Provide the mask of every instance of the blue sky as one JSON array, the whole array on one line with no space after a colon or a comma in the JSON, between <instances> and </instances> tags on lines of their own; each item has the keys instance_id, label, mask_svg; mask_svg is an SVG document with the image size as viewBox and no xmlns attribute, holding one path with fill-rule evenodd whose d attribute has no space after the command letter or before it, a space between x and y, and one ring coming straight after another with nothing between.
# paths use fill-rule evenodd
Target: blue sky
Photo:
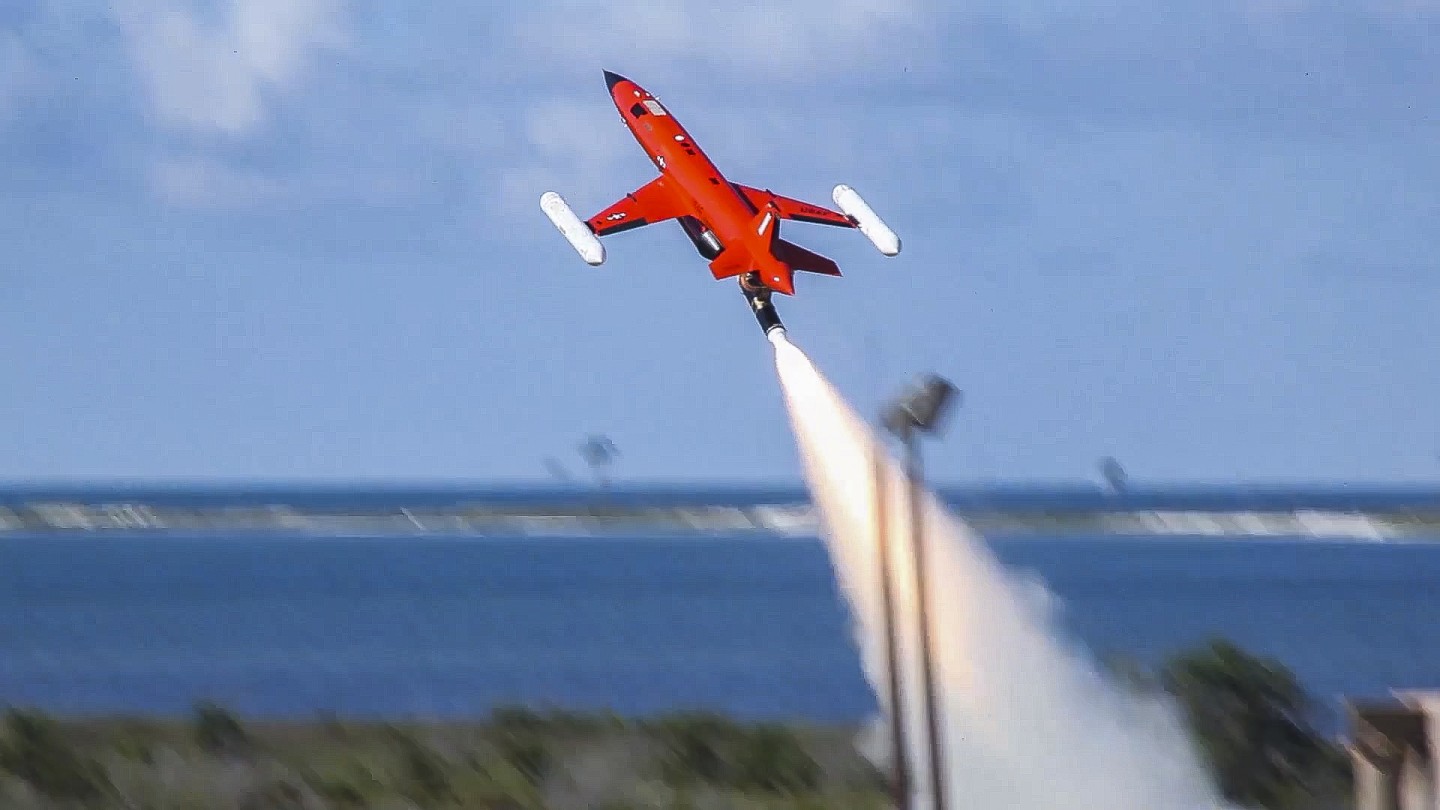
<instances>
[{"instance_id":1,"label":"blue sky","mask_svg":"<svg viewBox=\"0 0 1440 810\"><path fill-rule=\"evenodd\" d=\"M768 350L732 282L716 283L677 226L666 224L610 238L604 267L585 266L538 210L539 194L558 189L584 217L650 179L652 168L618 121L600 73L614 69L660 96L731 179L827 204L834 183L853 184L904 238L905 252L887 260L857 233L792 223L786 236L838 260L846 278L803 277L780 311L797 340L865 413L921 370L946 374L968 393L947 437L930 449L931 473L946 480L1093 478L1096 458L1114 453L1137 480L1440 480L1440 266L1440 39L1440 5L1426 0L1209 2L1178 9L1132 2L967 3L891 0L695 3L398 3L375 0L10 0L0 10L0 479L114 478L341 479L544 479L547 455L579 468L574 446L588 432L607 432L621 449L614 473L621 479L792 480L800 474Z\"/></svg>"}]
</instances>

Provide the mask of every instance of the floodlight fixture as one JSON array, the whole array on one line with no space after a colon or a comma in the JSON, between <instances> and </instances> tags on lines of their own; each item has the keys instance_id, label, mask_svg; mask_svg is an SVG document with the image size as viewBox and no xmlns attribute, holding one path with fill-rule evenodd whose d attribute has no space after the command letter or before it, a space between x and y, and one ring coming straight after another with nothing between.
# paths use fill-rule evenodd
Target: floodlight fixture
<instances>
[{"instance_id":1,"label":"floodlight fixture","mask_svg":"<svg viewBox=\"0 0 1440 810\"><path fill-rule=\"evenodd\" d=\"M924 433L938 433L941 426L961 397L961 392L947 380L935 374L926 374L902 396L891 404L883 411L883 422L889 431L899 437L906 438L913 429Z\"/></svg>"}]
</instances>

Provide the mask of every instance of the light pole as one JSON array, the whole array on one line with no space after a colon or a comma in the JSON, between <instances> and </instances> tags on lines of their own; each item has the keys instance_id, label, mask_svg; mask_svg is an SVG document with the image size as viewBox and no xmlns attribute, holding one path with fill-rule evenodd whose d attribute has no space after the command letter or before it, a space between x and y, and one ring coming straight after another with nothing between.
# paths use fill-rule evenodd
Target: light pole
<instances>
[{"instance_id":1,"label":"light pole","mask_svg":"<svg viewBox=\"0 0 1440 810\"><path fill-rule=\"evenodd\" d=\"M886 409L883 420L887 429L905 445L912 546L921 651L922 673L926 700L925 711L927 723L932 810L946 810L942 762L943 742L940 735L938 699L934 673L924 534L921 522L923 476L919 440L921 433L937 433L940 424L959 393L952 384L937 375L925 375L918 385Z\"/></svg>"},{"instance_id":2,"label":"light pole","mask_svg":"<svg viewBox=\"0 0 1440 810\"><path fill-rule=\"evenodd\" d=\"M874 512L881 580L882 610L886 648L889 699L891 719L890 727L893 756L892 785L896 810L910 810L911 783L904 731L905 716L899 670L892 587L891 558L887 512L888 488L885 470L883 445L877 440L873 445Z\"/></svg>"}]
</instances>

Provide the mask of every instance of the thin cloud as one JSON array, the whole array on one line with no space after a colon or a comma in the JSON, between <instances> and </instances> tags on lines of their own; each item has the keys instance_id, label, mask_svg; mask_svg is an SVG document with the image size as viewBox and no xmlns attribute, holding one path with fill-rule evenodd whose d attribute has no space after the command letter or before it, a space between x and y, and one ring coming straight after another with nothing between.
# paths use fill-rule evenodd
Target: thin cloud
<instances>
[{"instance_id":1,"label":"thin cloud","mask_svg":"<svg viewBox=\"0 0 1440 810\"><path fill-rule=\"evenodd\" d=\"M879 60L891 60L898 51L918 57L927 48L931 26L920 0L836 0L832 2L736 2L706 6L668 2L645 3L639 8L589 0L570 0L524 11L512 21L509 40L517 50L539 57L525 65L567 74L605 66L620 70L637 70L653 76L674 76L701 67L713 74L758 78L766 84L809 84L820 78L861 72Z\"/></svg>"},{"instance_id":2,"label":"thin cloud","mask_svg":"<svg viewBox=\"0 0 1440 810\"><path fill-rule=\"evenodd\" d=\"M152 182L155 190L168 203L207 208L224 209L247 206L273 200L284 193L285 187L282 182L257 172L234 169L202 156L161 160L152 171Z\"/></svg>"},{"instance_id":3,"label":"thin cloud","mask_svg":"<svg viewBox=\"0 0 1440 810\"><path fill-rule=\"evenodd\" d=\"M1377 0L1361 10L1328 10L1310 2L1233 2L1170 14L1127 0L941 5L929 0L805 0L781 6L752 0L705 9L675 2L611 3L571 0L530 7L449 4L442 10L365 5L351 0L227 0L205 15L195 0L123 0L115 14L140 92L126 103L142 101L155 116L121 122L144 153L127 159L154 162L145 176L171 204L269 205L281 197L294 204L342 199L374 201L391 192L412 200L440 194L491 213L531 216L534 198L553 184L579 209L606 204L653 175L605 97L601 68L624 72L667 100L715 159L741 182L770 183L783 171L801 183L776 190L822 199L833 182L867 183L929 177L928 161L984 161L984 151L964 147L967 132L992 118L1019 119L1084 140L1094 128L1191 130L1220 124L1249 139L1277 122L1310 138L1352 128L1404 130L1434 110L1436 50L1405 21L1435 5L1414 0ZM157 126L182 133L251 136L239 151L222 139L157 140L146 131ZM345 71L325 70L322 58L354 41ZM196 189L207 177L216 184L209 198ZM428 179L414 189L401 182L407 174Z\"/></svg>"},{"instance_id":4,"label":"thin cloud","mask_svg":"<svg viewBox=\"0 0 1440 810\"><path fill-rule=\"evenodd\" d=\"M946 71L922 75L904 91L913 98L931 102L942 98L959 113L998 112L1058 123L1098 123L1146 128L1225 129L1251 138L1261 134L1313 138L1350 136L1430 123L1440 88L1432 68L1440 54L1422 21L1436 22L1440 7L1432 3L1376 2L1335 8L1309 2L1205 4L1178 10L1099 3L1088 13L1077 10L1062 14L954 14L936 18L953 57Z\"/></svg>"},{"instance_id":5,"label":"thin cloud","mask_svg":"<svg viewBox=\"0 0 1440 810\"><path fill-rule=\"evenodd\" d=\"M302 76L307 59L317 50L341 47L345 40L341 26L342 0L227 0L216 23L208 23L194 5L135 0L117 6L115 13L128 39L130 53L144 78L155 113L166 126L195 132L241 135L251 133L265 121L267 92L292 90Z\"/></svg>"},{"instance_id":6,"label":"thin cloud","mask_svg":"<svg viewBox=\"0 0 1440 810\"><path fill-rule=\"evenodd\" d=\"M3 126L16 115L36 77L33 59L24 43L18 35L0 31L0 126Z\"/></svg>"}]
</instances>

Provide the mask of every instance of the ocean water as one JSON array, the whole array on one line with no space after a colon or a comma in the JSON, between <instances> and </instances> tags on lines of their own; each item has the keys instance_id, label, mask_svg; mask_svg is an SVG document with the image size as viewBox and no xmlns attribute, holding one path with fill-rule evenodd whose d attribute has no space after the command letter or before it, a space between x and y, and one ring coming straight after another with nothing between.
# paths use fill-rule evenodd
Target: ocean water
<instances>
[{"instance_id":1,"label":"ocean water","mask_svg":"<svg viewBox=\"0 0 1440 810\"><path fill-rule=\"evenodd\" d=\"M307 716L322 710L357 716L477 716L498 704L522 703L637 713L699 707L745 716L855 722L875 706L850 643L846 612L819 541L760 537L604 538L294 538L100 534L69 537L0 536L0 702L64 712L186 712L195 700L212 699L257 716ZM1283 660L1332 711L1339 696L1383 696L1390 689L1440 686L1440 544L1385 544L1170 538L992 538L992 547L1011 566L1042 578L1060 599L1059 622L1080 650L1095 654L1122 653L1152 663L1187 645L1220 635Z\"/></svg>"}]
</instances>

